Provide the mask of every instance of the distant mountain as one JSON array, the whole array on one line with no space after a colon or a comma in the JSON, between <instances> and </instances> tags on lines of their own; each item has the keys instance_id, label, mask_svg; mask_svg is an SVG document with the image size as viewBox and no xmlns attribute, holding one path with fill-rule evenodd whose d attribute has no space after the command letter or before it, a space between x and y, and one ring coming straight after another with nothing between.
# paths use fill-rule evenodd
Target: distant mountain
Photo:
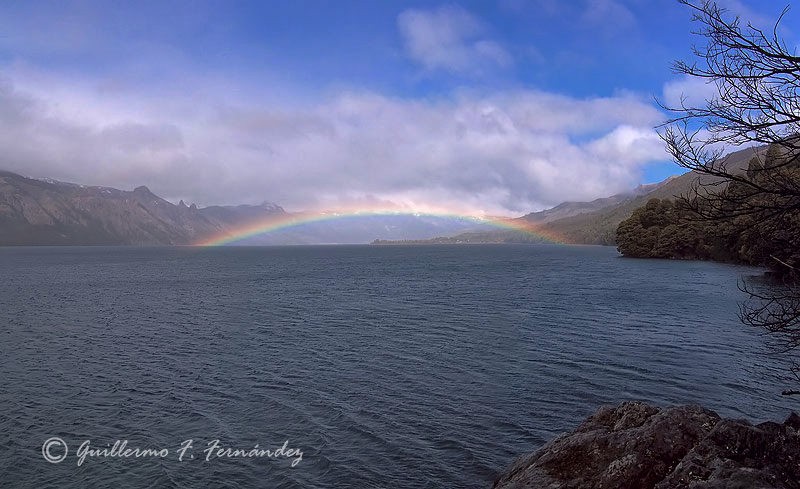
<instances>
[{"instance_id":1,"label":"distant mountain","mask_svg":"<svg viewBox=\"0 0 800 489\"><path fill-rule=\"evenodd\" d=\"M375 240L424 240L437 236L457 234L469 231L494 229L491 225L477 222L472 219L448 216L406 214L352 215L337 216L333 213L327 216L323 214L301 225L285 227L239 241L238 244L247 245L319 244L365 244ZM300 214L300 221L304 220Z\"/></svg>"},{"instance_id":2,"label":"distant mountain","mask_svg":"<svg viewBox=\"0 0 800 489\"><path fill-rule=\"evenodd\" d=\"M261 245L267 244L378 243L521 243L543 241L543 237L521 231L501 230L472 220L421 215L321 216L306 220L302 214L289 214L276 204L198 207L180 202L176 205L159 197L143 186L130 191L29 178L0 170L0 245L173 245L194 243L273 219L311 221L301 226L289 226L241 240L241 244ZM512 228L516 224L539 227L542 235L556 236L567 242L589 244L614 244L617 226L651 198L670 199L689 193L694 185L714 182L708 177L690 172L655 184L641 186L629 192L587 202L566 202L550 209L507 220ZM725 160L729 168L746 168L748 162L760 149L749 148L729 154Z\"/></svg>"},{"instance_id":3,"label":"distant mountain","mask_svg":"<svg viewBox=\"0 0 800 489\"><path fill-rule=\"evenodd\" d=\"M276 204L268 202L265 202L259 205L213 206L201 208L200 212L204 217L218 221L222 223L239 223L243 221L255 221L263 219L264 217L279 214L285 214L285 210ZM178 206L184 205L182 200Z\"/></svg>"},{"instance_id":4,"label":"distant mountain","mask_svg":"<svg viewBox=\"0 0 800 489\"><path fill-rule=\"evenodd\" d=\"M86 186L47 179L32 179L13 173L0 171L0 245L177 245L197 243L224 234L237 235L237 230L260 225L267 228L269 223L304 223L296 226L278 226L275 230L240 239L235 243L246 245L331 244L368 243L374 239L424 239L439 235L460 233L469 230L484 230L490 228L471 219L420 215L351 215L287 213L278 205L267 202L260 205L212 206L201 208L181 202L174 205L141 186L129 192L107 187Z\"/></svg>"},{"instance_id":5,"label":"distant mountain","mask_svg":"<svg viewBox=\"0 0 800 489\"><path fill-rule=\"evenodd\" d=\"M271 215L285 213L278 205L222 207L216 206L201 209L194 205L188 206L181 201L177 206L157 196L144 186L128 191L107 187L86 186L50 180L39 180L0 170L0 245L166 245L187 244Z\"/></svg>"},{"instance_id":6,"label":"distant mountain","mask_svg":"<svg viewBox=\"0 0 800 489\"><path fill-rule=\"evenodd\" d=\"M672 176L661 182L637 187L633 191L587 202L566 202L547 210L531 213L510 221L536 226L542 231L542 235L556 236L569 243L611 245L615 244L616 230L620 222L631 216L634 210L642 206L651 198L672 199L689 194L697 185L712 184L719 179L691 172L676 176ZM420 241L413 243L528 243L545 241L542 237L521 231L496 230L485 232L472 232ZM724 164L732 171L745 171L752 156L765 153L765 147L759 148L748 148L731 153L723 158Z\"/></svg>"},{"instance_id":7,"label":"distant mountain","mask_svg":"<svg viewBox=\"0 0 800 489\"><path fill-rule=\"evenodd\" d=\"M634 210L644 205L648 200L655 198L672 200L690 194L694 189L721 181L717 178L692 172L671 177L661 182L644 188L646 191L635 194L615 204L590 212L582 213L550 222L544 225L545 229L562 237L567 241L573 243L615 245L616 230L620 222L630 217ZM725 165L732 171L745 171L751 158L757 154L763 154L767 148L748 148L728 154L723 160Z\"/></svg>"},{"instance_id":8,"label":"distant mountain","mask_svg":"<svg viewBox=\"0 0 800 489\"><path fill-rule=\"evenodd\" d=\"M630 199L641 195L645 195L662 183L642 185L635 188L633 191L617 194L610 197L601 198L588 202L564 202L552 208L527 214L518 219L542 224L578 215L592 212L608 208L622 203Z\"/></svg>"}]
</instances>

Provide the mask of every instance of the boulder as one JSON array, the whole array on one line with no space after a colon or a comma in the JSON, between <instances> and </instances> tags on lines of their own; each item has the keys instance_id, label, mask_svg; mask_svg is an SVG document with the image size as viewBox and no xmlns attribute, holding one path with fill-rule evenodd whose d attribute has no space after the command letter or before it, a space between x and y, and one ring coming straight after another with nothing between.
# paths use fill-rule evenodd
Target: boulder
<instances>
[{"instance_id":1,"label":"boulder","mask_svg":"<svg viewBox=\"0 0 800 489\"><path fill-rule=\"evenodd\" d=\"M587 419L574 431L556 438L532 454L520 458L494 482L494 489L557 489L578 488L583 489L752 488L783 488L800 489L800 416L793 414L782 424L771 422L753 425L743 420L723 419L713 411L694 405L660 408L640 402L626 402L616 407L604 406Z\"/></svg>"}]
</instances>

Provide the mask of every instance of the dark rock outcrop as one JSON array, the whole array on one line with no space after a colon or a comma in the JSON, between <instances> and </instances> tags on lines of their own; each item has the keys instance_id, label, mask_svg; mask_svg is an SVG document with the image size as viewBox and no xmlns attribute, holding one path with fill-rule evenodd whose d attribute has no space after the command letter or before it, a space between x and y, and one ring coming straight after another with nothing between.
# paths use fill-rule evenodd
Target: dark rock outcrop
<instances>
[{"instance_id":1,"label":"dark rock outcrop","mask_svg":"<svg viewBox=\"0 0 800 489\"><path fill-rule=\"evenodd\" d=\"M626 402L617 407L603 407L585 421L573 432L560 436L532 454L520 458L494 482L494 489L565 489L569 488L592 489L669 489L800 488L800 416L793 414L782 424L771 422L753 425L746 421L723 419L712 411L696 406L658 408L639 402Z\"/></svg>"}]
</instances>

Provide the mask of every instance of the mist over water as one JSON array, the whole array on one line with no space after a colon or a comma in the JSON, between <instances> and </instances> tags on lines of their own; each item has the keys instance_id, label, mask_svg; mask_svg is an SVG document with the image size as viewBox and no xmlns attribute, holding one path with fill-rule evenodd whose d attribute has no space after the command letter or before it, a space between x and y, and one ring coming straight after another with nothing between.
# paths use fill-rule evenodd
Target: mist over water
<instances>
[{"instance_id":1,"label":"mist over water","mask_svg":"<svg viewBox=\"0 0 800 489\"><path fill-rule=\"evenodd\" d=\"M776 377L785 374L784 360L768 353L761 332L745 327L737 320L738 280L759 270L711 263L622 259L612 247L489 245L481 246L389 246L178 248L0 248L0 429L6 439L0 466L4 487L125 487L486 487L513 459L576 425L601 405L635 398L663 405L698 402L725 416L782 420L792 407ZM240 458L205 460L203 450L215 438L223 446L243 449L280 447L285 441L303 451L302 461L292 468L290 459ZM165 458L88 458L78 467L75 452L83 440L102 448L119 439L138 447L167 447L171 453ZM71 449L65 461L51 465L42 456L42 442L57 435ZM176 451L187 438L194 441L193 459L178 461Z\"/></svg>"}]
</instances>

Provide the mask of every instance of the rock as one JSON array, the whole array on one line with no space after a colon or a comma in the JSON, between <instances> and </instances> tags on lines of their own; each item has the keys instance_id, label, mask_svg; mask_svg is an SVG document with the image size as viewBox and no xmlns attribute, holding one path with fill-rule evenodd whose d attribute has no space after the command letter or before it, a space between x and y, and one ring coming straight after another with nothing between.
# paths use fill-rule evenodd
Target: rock
<instances>
[{"instance_id":1,"label":"rock","mask_svg":"<svg viewBox=\"0 0 800 489\"><path fill-rule=\"evenodd\" d=\"M600 408L574 431L556 438L534 453L520 458L494 482L494 489L568 489L701 488L800 488L800 416L793 414L782 424L769 422L754 426L745 421L722 419L714 412L695 405L660 408L637 402L626 402L616 407L608 406Z\"/></svg>"}]
</instances>

